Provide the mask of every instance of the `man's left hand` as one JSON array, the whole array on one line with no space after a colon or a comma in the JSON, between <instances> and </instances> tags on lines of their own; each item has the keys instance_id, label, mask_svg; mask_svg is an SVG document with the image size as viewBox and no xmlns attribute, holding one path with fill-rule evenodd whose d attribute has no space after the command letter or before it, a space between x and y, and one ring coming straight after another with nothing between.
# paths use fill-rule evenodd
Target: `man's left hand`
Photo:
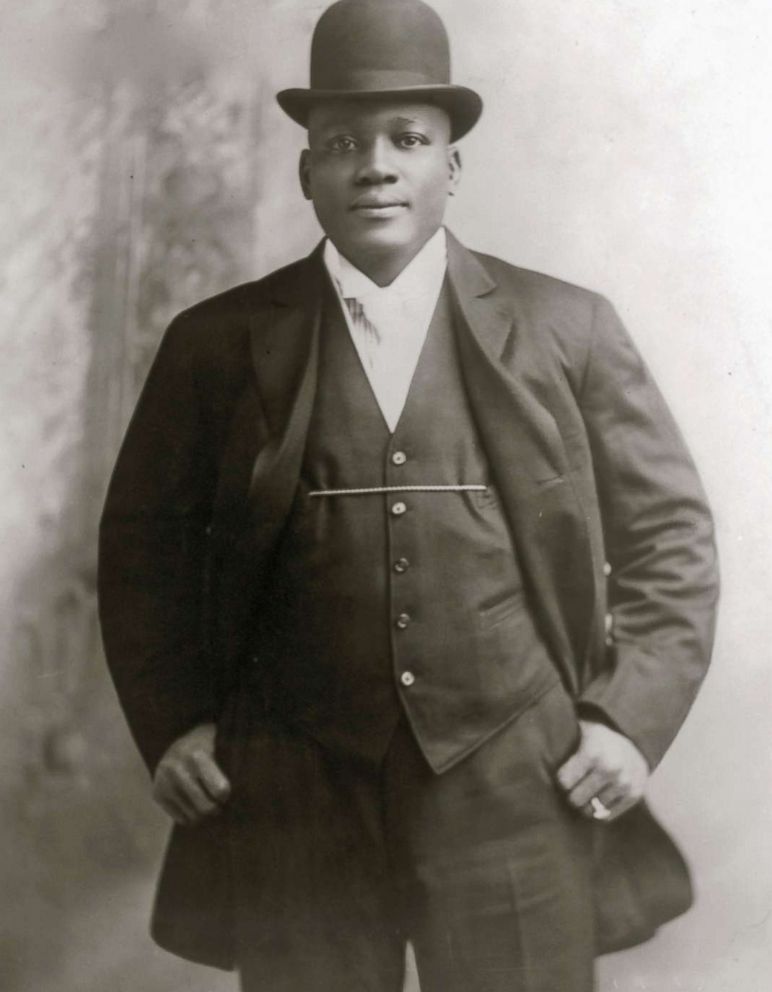
<instances>
[{"instance_id":1,"label":"man's left hand","mask_svg":"<svg viewBox=\"0 0 772 992\"><path fill-rule=\"evenodd\" d=\"M562 765L557 774L558 783L565 792L569 803L589 817L609 822L622 814L642 798L649 773L648 762L629 738L601 723L580 719L581 740L575 753Z\"/></svg>"}]
</instances>

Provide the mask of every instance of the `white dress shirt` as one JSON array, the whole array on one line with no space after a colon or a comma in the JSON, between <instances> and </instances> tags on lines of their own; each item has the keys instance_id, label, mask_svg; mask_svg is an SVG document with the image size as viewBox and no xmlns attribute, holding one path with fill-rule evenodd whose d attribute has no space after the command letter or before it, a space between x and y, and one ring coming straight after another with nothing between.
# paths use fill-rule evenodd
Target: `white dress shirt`
<instances>
[{"instance_id":1,"label":"white dress shirt","mask_svg":"<svg viewBox=\"0 0 772 992\"><path fill-rule=\"evenodd\" d=\"M328 238L325 243L323 253L324 263L336 288L351 337L389 430L393 433L399 420L440 293L447 266L447 248L444 228L440 228L390 285L381 288L341 255ZM355 300L359 305L344 302Z\"/></svg>"}]
</instances>

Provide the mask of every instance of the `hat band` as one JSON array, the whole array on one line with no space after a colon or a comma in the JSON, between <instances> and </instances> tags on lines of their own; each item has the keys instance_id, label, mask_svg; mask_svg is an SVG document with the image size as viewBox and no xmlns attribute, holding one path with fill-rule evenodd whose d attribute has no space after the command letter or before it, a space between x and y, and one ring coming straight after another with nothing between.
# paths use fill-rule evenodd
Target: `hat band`
<instances>
[{"instance_id":1,"label":"hat band","mask_svg":"<svg viewBox=\"0 0 772 992\"><path fill-rule=\"evenodd\" d=\"M313 89L351 91L372 91L398 89L408 87L433 85L437 87L448 83L427 78L426 74L419 72L403 70L348 70L338 78L329 72L324 80L318 79L312 79L311 85Z\"/></svg>"}]
</instances>

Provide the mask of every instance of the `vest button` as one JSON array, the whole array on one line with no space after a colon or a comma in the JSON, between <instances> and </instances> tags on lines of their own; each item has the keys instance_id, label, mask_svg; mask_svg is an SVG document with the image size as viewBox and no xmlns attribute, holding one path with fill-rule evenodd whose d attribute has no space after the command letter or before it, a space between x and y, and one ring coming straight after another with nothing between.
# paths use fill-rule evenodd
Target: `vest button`
<instances>
[{"instance_id":1,"label":"vest button","mask_svg":"<svg viewBox=\"0 0 772 992\"><path fill-rule=\"evenodd\" d=\"M400 574L405 573L408 569L410 564L407 558L402 557L395 561L393 566L395 571Z\"/></svg>"},{"instance_id":2,"label":"vest button","mask_svg":"<svg viewBox=\"0 0 772 992\"><path fill-rule=\"evenodd\" d=\"M400 681L402 685L408 687L413 685L415 681L415 677L413 673L409 671L404 671L400 677Z\"/></svg>"},{"instance_id":3,"label":"vest button","mask_svg":"<svg viewBox=\"0 0 772 992\"><path fill-rule=\"evenodd\" d=\"M406 503L399 501L393 504L391 508L392 515L398 516L404 514L407 509Z\"/></svg>"},{"instance_id":4,"label":"vest button","mask_svg":"<svg viewBox=\"0 0 772 992\"><path fill-rule=\"evenodd\" d=\"M402 451L396 451L392 454L391 459L392 463L397 466L400 466L405 464L407 460L407 455Z\"/></svg>"},{"instance_id":5,"label":"vest button","mask_svg":"<svg viewBox=\"0 0 772 992\"><path fill-rule=\"evenodd\" d=\"M398 629L402 630L406 629L409 625L411 621L409 614L405 613L401 613L398 617L396 621L396 625Z\"/></svg>"}]
</instances>

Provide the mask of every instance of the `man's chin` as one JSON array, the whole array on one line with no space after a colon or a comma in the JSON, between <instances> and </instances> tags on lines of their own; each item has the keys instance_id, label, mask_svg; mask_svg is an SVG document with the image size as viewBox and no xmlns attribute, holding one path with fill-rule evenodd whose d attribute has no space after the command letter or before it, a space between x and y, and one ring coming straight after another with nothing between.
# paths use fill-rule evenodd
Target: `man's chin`
<instances>
[{"instance_id":1,"label":"man's chin","mask_svg":"<svg viewBox=\"0 0 772 992\"><path fill-rule=\"evenodd\" d=\"M365 233L349 240L342 253L356 264L356 257L369 258L376 256L412 257L420 246L415 236L408 236L396 229L396 225L384 224L375 225Z\"/></svg>"}]
</instances>

